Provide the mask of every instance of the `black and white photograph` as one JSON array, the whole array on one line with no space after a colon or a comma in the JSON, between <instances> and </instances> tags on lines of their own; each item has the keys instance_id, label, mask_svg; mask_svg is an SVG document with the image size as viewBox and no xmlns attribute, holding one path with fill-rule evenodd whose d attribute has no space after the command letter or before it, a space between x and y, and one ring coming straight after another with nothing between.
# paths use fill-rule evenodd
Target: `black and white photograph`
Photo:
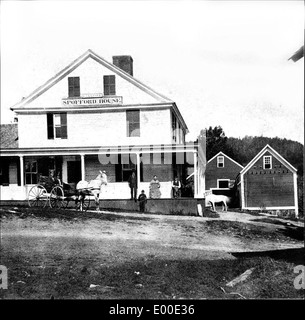
<instances>
[{"instance_id":1,"label":"black and white photograph","mask_svg":"<svg viewBox=\"0 0 305 320\"><path fill-rule=\"evenodd\" d=\"M304 1L169 1L49 1L0 1L1 67L0 172L0 300L104 300L108 305L100 305L103 315L139 318L173 315L191 319L199 314L198 300L304 300L305 279L303 162L304 144Z\"/></svg>"}]
</instances>

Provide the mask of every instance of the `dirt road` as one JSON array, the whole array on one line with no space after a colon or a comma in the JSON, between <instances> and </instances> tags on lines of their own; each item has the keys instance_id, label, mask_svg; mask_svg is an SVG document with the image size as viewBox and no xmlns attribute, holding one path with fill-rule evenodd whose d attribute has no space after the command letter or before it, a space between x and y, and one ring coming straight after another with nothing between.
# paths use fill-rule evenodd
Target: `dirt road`
<instances>
[{"instance_id":1,"label":"dirt road","mask_svg":"<svg viewBox=\"0 0 305 320\"><path fill-rule=\"evenodd\" d=\"M242 252L300 248L304 246L300 236L299 227L254 221L257 217L236 218L236 214L216 219L154 215L146 215L135 213L112 213L106 212L81 214L74 211L65 212L31 210L20 208L1 208L1 264L7 265L10 271L10 289L4 294L4 298L48 298L52 296L64 298L134 298L221 297L225 298L215 283L229 281L238 270L234 253ZM212 266L217 271L213 276L210 271L205 271ZM250 261L242 262L242 269L247 267ZM224 260L228 269L223 269ZM202 267L207 274L202 275ZM198 276L204 283L198 282ZM189 280L184 283L185 276ZM91 289L92 284L98 286Z\"/></svg>"}]
</instances>

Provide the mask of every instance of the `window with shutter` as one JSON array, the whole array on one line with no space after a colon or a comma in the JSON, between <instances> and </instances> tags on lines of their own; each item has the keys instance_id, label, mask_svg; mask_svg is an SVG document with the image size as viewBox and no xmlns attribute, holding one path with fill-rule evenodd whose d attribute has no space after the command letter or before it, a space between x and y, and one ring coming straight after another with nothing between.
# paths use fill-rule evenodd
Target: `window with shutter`
<instances>
[{"instance_id":1,"label":"window with shutter","mask_svg":"<svg viewBox=\"0 0 305 320\"><path fill-rule=\"evenodd\" d=\"M115 77L115 75L105 75L104 78L104 95L116 95Z\"/></svg>"},{"instance_id":2,"label":"window with shutter","mask_svg":"<svg viewBox=\"0 0 305 320\"><path fill-rule=\"evenodd\" d=\"M54 114L48 113L47 116L47 127L48 139L55 139L53 138L60 139L67 139L67 114L65 113L58 113Z\"/></svg>"},{"instance_id":3,"label":"window with shutter","mask_svg":"<svg viewBox=\"0 0 305 320\"><path fill-rule=\"evenodd\" d=\"M127 110L126 113L127 132L127 137L139 137L140 135L140 110Z\"/></svg>"},{"instance_id":4,"label":"window with shutter","mask_svg":"<svg viewBox=\"0 0 305 320\"><path fill-rule=\"evenodd\" d=\"M69 77L68 79L69 97L80 97L80 78L78 77Z\"/></svg>"}]
</instances>

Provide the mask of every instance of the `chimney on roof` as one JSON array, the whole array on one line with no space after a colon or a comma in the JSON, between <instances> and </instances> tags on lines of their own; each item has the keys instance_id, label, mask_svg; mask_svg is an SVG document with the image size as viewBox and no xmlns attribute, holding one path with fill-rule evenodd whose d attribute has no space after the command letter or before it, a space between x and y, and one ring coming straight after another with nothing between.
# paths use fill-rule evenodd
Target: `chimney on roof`
<instances>
[{"instance_id":1,"label":"chimney on roof","mask_svg":"<svg viewBox=\"0 0 305 320\"><path fill-rule=\"evenodd\" d=\"M131 56L127 55L124 55L120 56L113 56L113 64L122 70L126 72L132 76L133 76L133 60Z\"/></svg>"}]
</instances>

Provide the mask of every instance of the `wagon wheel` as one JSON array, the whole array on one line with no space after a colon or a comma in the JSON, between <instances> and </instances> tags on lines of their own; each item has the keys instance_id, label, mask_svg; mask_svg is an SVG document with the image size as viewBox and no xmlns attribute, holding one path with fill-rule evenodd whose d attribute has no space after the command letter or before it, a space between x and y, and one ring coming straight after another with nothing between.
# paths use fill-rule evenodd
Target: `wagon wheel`
<instances>
[{"instance_id":1,"label":"wagon wheel","mask_svg":"<svg viewBox=\"0 0 305 320\"><path fill-rule=\"evenodd\" d=\"M51 208L61 208L65 206L65 199L63 190L60 186L56 186L51 190L49 200L49 204Z\"/></svg>"},{"instance_id":2,"label":"wagon wheel","mask_svg":"<svg viewBox=\"0 0 305 320\"><path fill-rule=\"evenodd\" d=\"M29 190L28 195L28 203L30 207L40 207L42 208L46 206L48 198L48 195L46 189L41 185L35 185Z\"/></svg>"}]
</instances>

